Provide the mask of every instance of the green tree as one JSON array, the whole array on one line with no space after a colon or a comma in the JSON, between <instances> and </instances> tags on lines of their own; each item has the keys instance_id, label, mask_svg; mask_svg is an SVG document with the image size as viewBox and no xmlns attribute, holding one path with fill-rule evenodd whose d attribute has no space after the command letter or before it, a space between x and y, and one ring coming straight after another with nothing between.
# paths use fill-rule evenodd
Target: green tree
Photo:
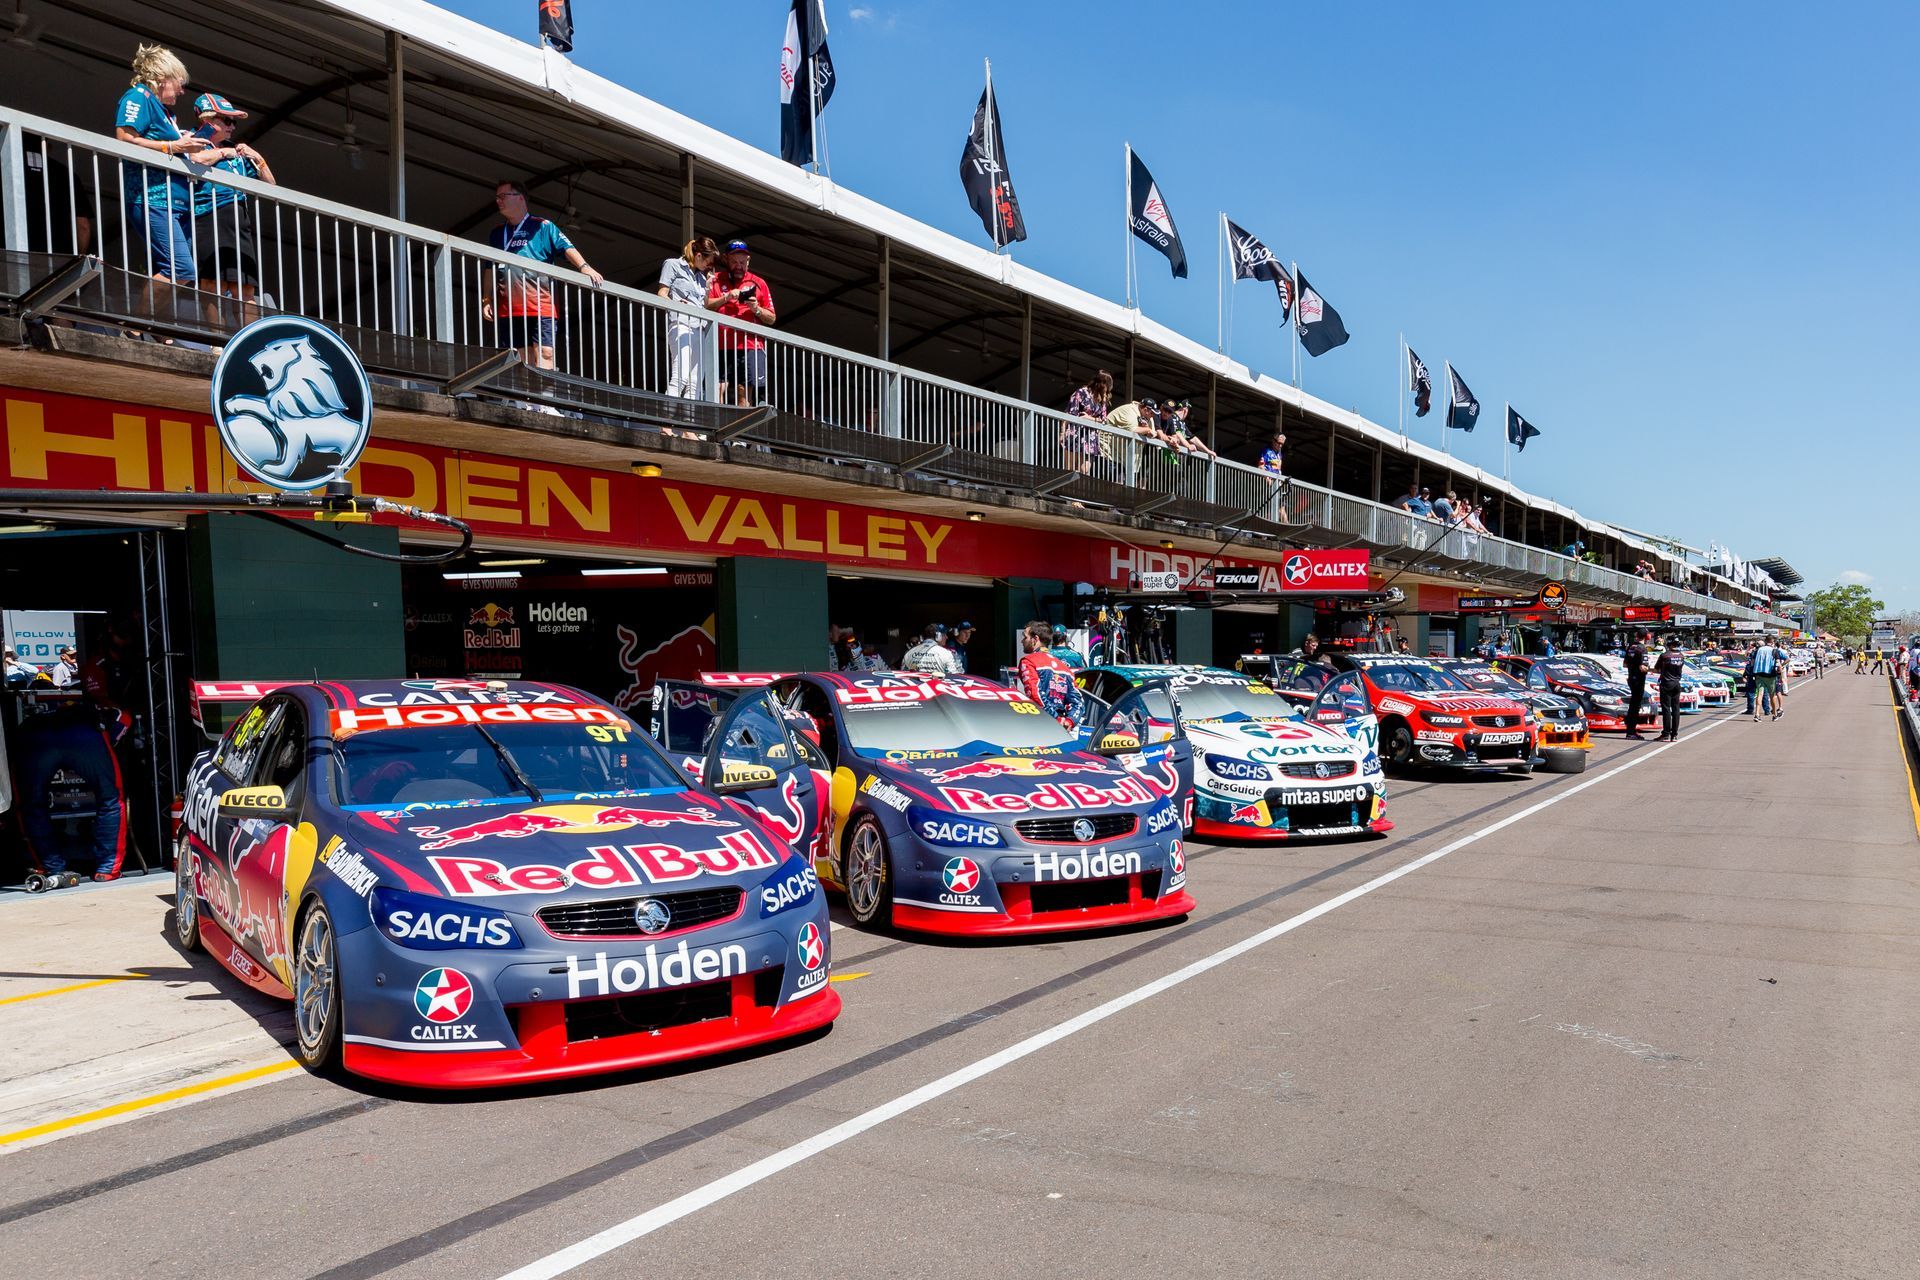
<instances>
[{"instance_id":1,"label":"green tree","mask_svg":"<svg viewBox=\"0 0 1920 1280\"><path fill-rule=\"evenodd\" d=\"M1885 607L1884 602L1874 597L1863 584L1837 582L1830 586L1810 593L1806 599L1813 607L1816 624L1850 643L1864 643L1870 632L1872 621Z\"/></svg>"}]
</instances>

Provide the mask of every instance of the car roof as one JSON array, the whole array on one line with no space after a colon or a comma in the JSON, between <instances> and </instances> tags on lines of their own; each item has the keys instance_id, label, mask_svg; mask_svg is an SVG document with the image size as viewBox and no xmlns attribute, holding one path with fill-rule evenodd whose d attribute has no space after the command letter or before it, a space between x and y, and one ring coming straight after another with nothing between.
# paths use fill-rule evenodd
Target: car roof
<instances>
[{"instance_id":1,"label":"car roof","mask_svg":"<svg viewBox=\"0 0 1920 1280\"><path fill-rule=\"evenodd\" d=\"M550 705L601 705L600 699L569 686L541 681L487 679L460 677L423 677L410 679L373 679L321 680L289 688L314 690L332 706L351 707L361 704L370 695L381 695L403 700L410 695L456 695L452 698L414 697L417 703L464 700L457 695L468 695L475 701L516 701L539 696L541 701Z\"/></svg>"}]
</instances>

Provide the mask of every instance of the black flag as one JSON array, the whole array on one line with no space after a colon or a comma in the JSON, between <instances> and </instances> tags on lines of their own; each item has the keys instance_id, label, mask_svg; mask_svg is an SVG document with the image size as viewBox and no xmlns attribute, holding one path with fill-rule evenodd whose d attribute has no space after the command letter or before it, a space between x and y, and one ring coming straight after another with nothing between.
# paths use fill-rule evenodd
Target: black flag
<instances>
[{"instance_id":1,"label":"black flag","mask_svg":"<svg viewBox=\"0 0 1920 1280\"><path fill-rule=\"evenodd\" d=\"M1292 304L1292 281L1287 269L1261 241L1228 219L1225 223L1235 279L1252 278L1274 282L1282 305L1282 324L1288 320Z\"/></svg>"},{"instance_id":2,"label":"black flag","mask_svg":"<svg viewBox=\"0 0 1920 1280\"><path fill-rule=\"evenodd\" d=\"M960 175L970 203L997 248L1027 239L1027 232L1010 176L1002 136L999 111L990 80L977 106L960 166Z\"/></svg>"},{"instance_id":3,"label":"black flag","mask_svg":"<svg viewBox=\"0 0 1920 1280\"><path fill-rule=\"evenodd\" d=\"M1155 181L1138 156L1129 149L1131 206L1130 217L1134 235L1165 254L1169 260L1174 278L1186 278L1188 274L1186 258L1180 237Z\"/></svg>"},{"instance_id":4,"label":"black flag","mask_svg":"<svg viewBox=\"0 0 1920 1280\"><path fill-rule=\"evenodd\" d=\"M538 22L539 36L543 43L562 53L571 53L573 46L574 25L571 15L571 0L538 0Z\"/></svg>"},{"instance_id":5,"label":"black flag","mask_svg":"<svg viewBox=\"0 0 1920 1280\"><path fill-rule=\"evenodd\" d=\"M1527 439L1540 435L1540 431L1509 406L1507 408L1507 430L1508 440L1516 450L1523 452Z\"/></svg>"},{"instance_id":6,"label":"black flag","mask_svg":"<svg viewBox=\"0 0 1920 1280\"><path fill-rule=\"evenodd\" d=\"M1301 274L1296 281L1297 291L1296 324L1301 344L1310 355L1317 357L1349 340L1349 336L1337 311L1314 290Z\"/></svg>"},{"instance_id":7,"label":"black flag","mask_svg":"<svg viewBox=\"0 0 1920 1280\"><path fill-rule=\"evenodd\" d=\"M1457 372L1452 370L1449 362L1447 369L1450 384L1447 426L1470 432L1474 429L1480 410L1480 404Z\"/></svg>"},{"instance_id":8,"label":"black flag","mask_svg":"<svg viewBox=\"0 0 1920 1280\"><path fill-rule=\"evenodd\" d=\"M818 159L815 129L818 115L825 110L834 87L834 73L826 42L827 28L822 0L793 0L786 27L780 66L781 158L789 163L802 166Z\"/></svg>"},{"instance_id":9,"label":"black flag","mask_svg":"<svg viewBox=\"0 0 1920 1280\"><path fill-rule=\"evenodd\" d=\"M1415 417L1424 417L1431 409L1431 380L1429 371L1419 357L1408 347L1410 389L1415 395Z\"/></svg>"}]
</instances>

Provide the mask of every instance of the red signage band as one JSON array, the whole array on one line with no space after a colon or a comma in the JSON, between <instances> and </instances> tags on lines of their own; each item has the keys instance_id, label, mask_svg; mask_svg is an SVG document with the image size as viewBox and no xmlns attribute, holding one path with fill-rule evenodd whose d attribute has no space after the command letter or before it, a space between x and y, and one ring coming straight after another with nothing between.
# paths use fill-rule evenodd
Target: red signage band
<instances>
[{"instance_id":1,"label":"red signage band","mask_svg":"<svg viewBox=\"0 0 1920 1280\"><path fill-rule=\"evenodd\" d=\"M1138 572L1174 572L1193 585L1206 585L1212 566L1258 570L1261 591L1315 593L1368 588L1366 551L1297 550L1269 559L1149 549L1110 539L686 482L376 437L348 477L356 491L466 520L478 534L628 552L781 558L982 577L1025 576L1125 587ZM8 449L0 457L0 488L54 488L229 493L268 491L244 479L207 415L14 388L0 388Z\"/></svg>"}]
</instances>

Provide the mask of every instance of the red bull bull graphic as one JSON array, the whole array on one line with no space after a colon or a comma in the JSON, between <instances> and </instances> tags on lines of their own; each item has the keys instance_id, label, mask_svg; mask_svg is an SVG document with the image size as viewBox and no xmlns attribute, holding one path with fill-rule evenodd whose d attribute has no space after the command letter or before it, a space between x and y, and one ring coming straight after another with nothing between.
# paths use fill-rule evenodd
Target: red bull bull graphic
<instances>
[{"instance_id":1,"label":"red bull bull graphic","mask_svg":"<svg viewBox=\"0 0 1920 1280\"><path fill-rule=\"evenodd\" d=\"M594 834L640 827L657 829L676 826L739 828L742 823L721 818L711 808L659 809L574 803L529 809L450 828L432 826L410 827L411 833L427 840L421 845L422 851L435 851L491 838L520 838L541 833Z\"/></svg>"},{"instance_id":2,"label":"red bull bull graphic","mask_svg":"<svg viewBox=\"0 0 1920 1280\"><path fill-rule=\"evenodd\" d=\"M1264 800L1237 807L1229 815L1229 822L1266 826L1270 824L1271 818Z\"/></svg>"},{"instance_id":3,"label":"red bull bull graphic","mask_svg":"<svg viewBox=\"0 0 1920 1280\"><path fill-rule=\"evenodd\" d=\"M556 892L575 887L595 889L627 889L712 875L721 877L774 869L785 855L772 851L750 831L742 829L719 836L718 845L698 850L660 844L610 845L590 847L586 856L567 864L529 863L510 865L494 859L473 855L433 855L426 859L451 896L465 898Z\"/></svg>"},{"instance_id":4,"label":"red bull bull graphic","mask_svg":"<svg viewBox=\"0 0 1920 1280\"><path fill-rule=\"evenodd\" d=\"M1153 803L1159 796L1139 779L1129 775L1114 779L1107 786L1082 782L1041 782L1021 793L991 794L975 788L944 786L938 788L949 807L963 814L993 814L1048 813Z\"/></svg>"},{"instance_id":5,"label":"red bull bull graphic","mask_svg":"<svg viewBox=\"0 0 1920 1280\"><path fill-rule=\"evenodd\" d=\"M926 776L940 782L993 779L1003 777L1037 777L1070 774L1086 774L1105 775L1111 772L1109 767L1097 762L1071 758L1017 757L1002 756L985 758L941 770L923 770Z\"/></svg>"},{"instance_id":6,"label":"red bull bull graphic","mask_svg":"<svg viewBox=\"0 0 1920 1280\"><path fill-rule=\"evenodd\" d=\"M704 626L689 626L643 652L639 650L641 639L638 633L624 625L616 625L616 634L620 642L618 661L629 683L613 700L616 706L626 709L644 704L650 696L653 686L661 680L693 680L717 663L717 653L712 634Z\"/></svg>"}]
</instances>

